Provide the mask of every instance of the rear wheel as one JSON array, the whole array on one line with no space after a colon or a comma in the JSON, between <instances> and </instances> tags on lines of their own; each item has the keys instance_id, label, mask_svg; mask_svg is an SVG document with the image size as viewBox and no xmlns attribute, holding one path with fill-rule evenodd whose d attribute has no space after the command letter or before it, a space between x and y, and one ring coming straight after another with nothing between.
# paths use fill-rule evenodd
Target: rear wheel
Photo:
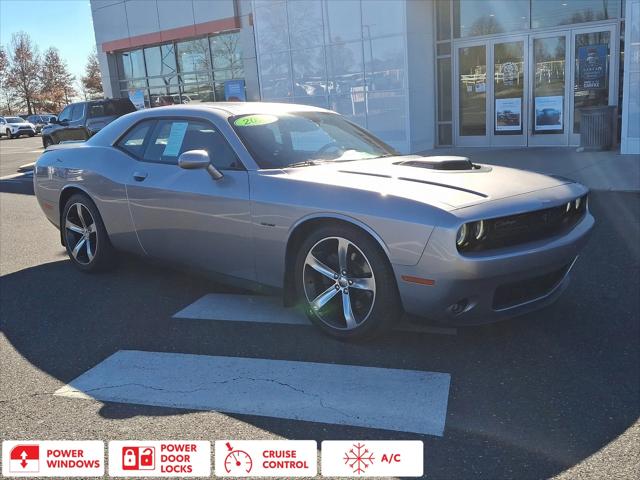
<instances>
[{"instance_id":1,"label":"rear wheel","mask_svg":"<svg viewBox=\"0 0 640 480\"><path fill-rule=\"evenodd\" d=\"M295 279L298 297L304 304L306 313L313 323L332 336L343 339L366 339L386 331L398 316L399 310L399 301L393 272L385 255L377 244L369 235L354 227L335 225L321 228L313 232L301 245L296 264Z\"/></svg>"},{"instance_id":2,"label":"rear wheel","mask_svg":"<svg viewBox=\"0 0 640 480\"><path fill-rule=\"evenodd\" d=\"M102 270L112 265L113 250L100 215L95 205L87 195L81 194L75 194L70 197L65 206L62 217L62 228L67 252L74 265L81 270L87 272Z\"/></svg>"}]
</instances>

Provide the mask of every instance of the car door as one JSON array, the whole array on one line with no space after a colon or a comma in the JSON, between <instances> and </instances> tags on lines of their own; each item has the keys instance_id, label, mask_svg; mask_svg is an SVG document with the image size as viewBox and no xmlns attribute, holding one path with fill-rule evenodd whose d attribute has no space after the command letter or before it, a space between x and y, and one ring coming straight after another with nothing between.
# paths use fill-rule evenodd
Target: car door
<instances>
[{"instance_id":1,"label":"car door","mask_svg":"<svg viewBox=\"0 0 640 480\"><path fill-rule=\"evenodd\" d=\"M86 131L84 123L85 121L85 111L88 105L84 103L76 103L73 107L69 124L65 132L66 140L85 140L89 137Z\"/></svg>"},{"instance_id":2,"label":"car door","mask_svg":"<svg viewBox=\"0 0 640 480\"><path fill-rule=\"evenodd\" d=\"M143 249L151 256L248 280L255 280L255 273L252 243L248 174L220 131L209 121L197 118L162 118L138 125L133 128L149 128L149 134L145 139L144 152L137 155L138 161L127 182L128 201L136 230ZM207 150L213 165L223 173L223 177L215 181L205 169L188 170L178 167L178 156L184 152L198 149Z\"/></svg>"},{"instance_id":3,"label":"car door","mask_svg":"<svg viewBox=\"0 0 640 480\"><path fill-rule=\"evenodd\" d=\"M50 133L50 135L55 143L59 143L63 141L68 140L66 133L66 129L68 128L72 116L72 112L74 105L72 104L65 107L59 115L57 123Z\"/></svg>"}]
</instances>

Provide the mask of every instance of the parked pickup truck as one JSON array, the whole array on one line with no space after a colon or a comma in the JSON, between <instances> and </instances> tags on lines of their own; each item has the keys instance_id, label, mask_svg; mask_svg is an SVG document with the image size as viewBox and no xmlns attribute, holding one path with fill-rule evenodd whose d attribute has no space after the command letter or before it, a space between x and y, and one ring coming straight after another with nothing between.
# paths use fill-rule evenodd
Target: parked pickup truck
<instances>
[{"instance_id":1,"label":"parked pickup truck","mask_svg":"<svg viewBox=\"0 0 640 480\"><path fill-rule=\"evenodd\" d=\"M57 121L42 128L42 140L44 148L66 141L82 141L86 140L115 119L128 113L137 111L130 99L119 98L115 99L98 100L74 103L67 105L58 116Z\"/></svg>"}]
</instances>

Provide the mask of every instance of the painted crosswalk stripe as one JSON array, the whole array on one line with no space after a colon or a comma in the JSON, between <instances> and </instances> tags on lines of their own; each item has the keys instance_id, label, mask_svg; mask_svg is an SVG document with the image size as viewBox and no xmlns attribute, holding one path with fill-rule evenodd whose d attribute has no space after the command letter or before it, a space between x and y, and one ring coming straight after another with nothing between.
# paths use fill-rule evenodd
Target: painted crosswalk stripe
<instances>
[{"instance_id":1,"label":"painted crosswalk stripe","mask_svg":"<svg viewBox=\"0 0 640 480\"><path fill-rule=\"evenodd\" d=\"M206 410L390 430L442 436L445 426L450 380L450 374L444 373L292 361L135 351L119 351L57 391L54 395L112 402L201 410Z\"/></svg>"},{"instance_id":2,"label":"painted crosswalk stripe","mask_svg":"<svg viewBox=\"0 0 640 480\"><path fill-rule=\"evenodd\" d=\"M283 308L282 300L278 297L230 294L207 294L173 315L174 319L183 319L221 321L232 321L258 323L265 323L295 325L311 325L304 313L292 308ZM457 329L453 328L430 326L403 322L395 328L399 331L404 331L452 335L456 335Z\"/></svg>"}]
</instances>

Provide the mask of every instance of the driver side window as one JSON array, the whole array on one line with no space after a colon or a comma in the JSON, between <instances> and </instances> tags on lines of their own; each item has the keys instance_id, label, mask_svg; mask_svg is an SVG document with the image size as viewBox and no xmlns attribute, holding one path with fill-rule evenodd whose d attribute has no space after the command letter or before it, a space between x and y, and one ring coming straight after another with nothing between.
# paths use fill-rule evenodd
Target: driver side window
<instances>
[{"instance_id":1,"label":"driver side window","mask_svg":"<svg viewBox=\"0 0 640 480\"><path fill-rule=\"evenodd\" d=\"M65 107L58 117L59 122L67 121L67 122L71 120L71 112L73 105L67 105L69 106Z\"/></svg>"}]
</instances>

